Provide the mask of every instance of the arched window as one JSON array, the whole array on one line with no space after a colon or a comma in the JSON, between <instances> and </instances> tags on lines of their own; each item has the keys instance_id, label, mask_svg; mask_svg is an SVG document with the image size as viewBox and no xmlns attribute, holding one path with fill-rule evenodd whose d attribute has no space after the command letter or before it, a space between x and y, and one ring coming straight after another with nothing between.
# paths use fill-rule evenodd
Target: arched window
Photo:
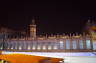
<instances>
[{"instance_id":1,"label":"arched window","mask_svg":"<svg viewBox=\"0 0 96 63\"><path fill-rule=\"evenodd\" d=\"M22 48L19 44L19 50L23 49Z\"/></svg>"},{"instance_id":2,"label":"arched window","mask_svg":"<svg viewBox=\"0 0 96 63\"><path fill-rule=\"evenodd\" d=\"M29 41L28 46L28 48L26 49L31 50L31 43Z\"/></svg>"},{"instance_id":3,"label":"arched window","mask_svg":"<svg viewBox=\"0 0 96 63\"><path fill-rule=\"evenodd\" d=\"M86 40L86 47L87 49L91 49L90 40Z\"/></svg>"},{"instance_id":4,"label":"arched window","mask_svg":"<svg viewBox=\"0 0 96 63\"><path fill-rule=\"evenodd\" d=\"M79 43L80 49L83 49L83 40L79 40Z\"/></svg>"},{"instance_id":5,"label":"arched window","mask_svg":"<svg viewBox=\"0 0 96 63\"><path fill-rule=\"evenodd\" d=\"M48 44L48 50L51 50L52 48L52 43L50 41Z\"/></svg>"},{"instance_id":6,"label":"arched window","mask_svg":"<svg viewBox=\"0 0 96 63\"><path fill-rule=\"evenodd\" d=\"M3 48L3 46L1 46L0 49L1 51Z\"/></svg>"},{"instance_id":7,"label":"arched window","mask_svg":"<svg viewBox=\"0 0 96 63\"><path fill-rule=\"evenodd\" d=\"M42 42L42 50L46 50L47 48L47 43L46 42Z\"/></svg>"},{"instance_id":8,"label":"arched window","mask_svg":"<svg viewBox=\"0 0 96 63\"><path fill-rule=\"evenodd\" d=\"M70 40L68 38L66 41L66 49L70 49Z\"/></svg>"},{"instance_id":9,"label":"arched window","mask_svg":"<svg viewBox=\"0 0 96 63\"><path fill-rule=\"evenodd\" d=\"M59 42L60 46L60 49L64 49L64 42L62 41Z\"/></svg>"},{"instance_id":10,"label":"arched window","mask_svg":"<svg viewBox=\"0 0 96 63\"><path fill-rule=\"evenodd\" d=\"M33 44L32 49L35 50L36 48L35 44L34 46Z\"/></svg>"},{"instance_id":11,"label":"arched window","mask_svg":"<svg viewBox=\"0 0 96 63\"><path fill-rule=\"evenodd\" d=\"M77 45L76 40L73 40L72 43L73 49L77 49Z\"/></svg>"},{"instance_id":12,"label":"arched window","mask_svg":"<svg viewBox=\"0 0 96 63\"><path fill-rule=\"evenodd\" d=\"M36 49L36 45L37 45L34 41L32 44L32 49L35 50Z\"/></svg>"},{"instance_id":13,"label":"arched window","mask_svg":"<svg viewBox=\"0 0 96 63\"><path fill-rule=\"evenodd\" d=\"M17 44L18 45L16 41L15 43L15 48L13 49L17 49L18 48ZM9 49L9 46L8 47Z\"/></svg>"},{"instance_id":14,"label":"arched window","mask_svg":"<svg viewBox=\"0 0 96 63\"><path fill-rule=\"evenodd\" d=\"M3 42L0 42L0 50L4 49L3 48Z\"/></svg>"},{"instance_id":15,"label":"arched window","mask_svg":"<svg viewBox=\"0 0 96 63\"><path fill-rule=\"evenodd\" d=\"M40 50L41 48L41 43L38 43L37 48L37 50Z\"/></svg>"},{"instance_id":16,"label":"arched window","mask_svg":"<svg viewBox=\"0 0 96 63\"><path fill-rule=\"evenodd\" d=\"M46 45L43 45L42 49L45 50L46 50Z\"/></svg>"},{"instance_id":17,"label":"arched window","mask_svg":"<svg viewBox=\"0 0 96 63\"><path fill-rule=\"evenodd\" d=\"M24 49L27 50L28 46L28 42L24 41Z\"/></svg>"},{"instance_id":18,"label":"arched window","mask_svg":"<svg viewBox=\"0 0 96 63\"><path fill-rule=\"evenodd\" d=\"M15 49L14 48L14 44L15 43L11 42L11 50Z\"/></svg>"},{"instance_id":19,"label":"arched window","mask_svg":"<svg viewBox=\"0 0 96 63\"><path fill-rule=\"evenodd\" d=\"M22 50L22 42L17 43L19 44L19 50Z\"/></svg>"},{"instance_id":20,"label":"arched window","mask_svg":"<svg viewBox=\"0 0 96 63\"><path fill-rule=\"evenodd\" d=\"M58 49L58 43L56 41L53 45L53 49L55 50Z\"/></svg>"}]
</instances>

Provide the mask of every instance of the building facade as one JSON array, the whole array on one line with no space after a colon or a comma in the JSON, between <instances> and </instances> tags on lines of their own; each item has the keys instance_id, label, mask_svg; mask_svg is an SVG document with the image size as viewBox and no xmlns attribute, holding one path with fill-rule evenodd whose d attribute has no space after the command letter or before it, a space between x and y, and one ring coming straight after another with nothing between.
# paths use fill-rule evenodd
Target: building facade
<instances>
[{"instance_id":1,"label":"building facade","mask_svg":"<svg viewBox=\"0 0 96 63\"><path fill-rule=\"evenodd\" d=\"M95 39L92 38L96 35L94 33L93 36L91 32L87 32L89 33L87 35L86 33L80 34L75 33L77 34L64 35L66 34L60 35L56 35L46 36L48 35L44 36L36 36L36 27L35 20L32 20L32 24L30 24L30 37L26 37L16 38L17 37L13 38L9 38L10 34L9 33L9 37L7 33L7 37L6 39L6 35L4 35L4 33L1 33L2 37L1 35L0 42L0 50L17 51L28 51L43 52L92 52L96 51L96 43ZM89 27L87 28L90 29L91 29L92 25ZM4 36L4 37L2 39L3 34ZM87 24L89 25L89 21Z\"/></svg>"}]
</instances>

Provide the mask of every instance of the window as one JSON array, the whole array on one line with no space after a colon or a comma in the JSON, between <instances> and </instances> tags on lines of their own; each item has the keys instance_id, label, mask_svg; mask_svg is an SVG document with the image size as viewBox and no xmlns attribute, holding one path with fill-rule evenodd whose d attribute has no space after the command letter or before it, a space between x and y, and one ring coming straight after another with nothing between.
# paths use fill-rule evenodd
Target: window
<instances>
[{"instance_id":1,"label":"window","mask_svg":"<svg viewBox=\"0 0 96 63\"><path fill-rule=\"evenodd\" d=\"M48 50L51 50L52 48L52 43L50 41L48 44Z\"/></svg>"},{"instance_id":2,"label":"window","mask_svg":"<svg viewBox=\"0 0 96 63\"><path fill-rule=\"evenodd\" d=\"M37 50L40 50L41 49L41 45L42 44L38 43L37 48Z\"/></svg>"},{"instance_id":3,"label":"window","mask_svg":"<svg viewBox=\"0 0 96 63\"><path fill-rule=\"evenodd\" d=\"M72 43L73 49L77 49L77 45L76 40L73 40Z\"/></svg>"},{"instance_id":4,"label":"window","mask_svg":"<svg viewBox=\"0 0 96 63\"><path fill-rule=\"evenodd\" d=\"M14 49L14 44L15 43L11 42L11 49Z\"/></svg>"},{"instance_id":5,"label":"window","mask_svg":"<svg viewBox=\"0 0 96 63\"><path fill-rule=\"evenodd\" d=\"M0 47L0 50L4 49L2 48L4 47Z\"/></svg>"},{"instance_id":6,"label":"window","mask_svg":"<svg viewBox=\"0 0 96 63\"><path fill-rule=\"evenodd\" d=\"M51 50L52 48L52 46L50 45L48 45L48 50Z\"/></svg>"},{"instance_id":7,"label":"window","mask_svg":"<svg viewBox=\"0 0 96 63\"><path fill-rule=\"evenodd\" d=\"M32 43L30 42L26 43L28 44L27 47L28 45L27 49L30 50L31 50L32 46L31 48Z\"/></svg>"},{"instance_id":8,"label":"window","mask_svg":"<svg viewBox=\"0 0 96 63\"><path fill-rule=\"evenodd\" d=\"M83 49L83 40L81 40L79 41L80 49Z\"/></svg>"},{"instance_id":9,"label":"window","mask_svg":"<svg viewBox=\"0 0 96 63\"><path fill-rule=\"evenodd\" d=\"M56 49L54 50L58 49L58 43L56 41L53 46L53 49Z\"/></svg>"},{"instance_id":10,"label":"window","mask_svg":"<svg viewBox=\"0 0 96 63\"><path fill-rule=\"evenodd\" d=\"M24 45L23 49L25 49L26 51L28 43L25 41L24 42L23 47Z\"/></svg>"},{"instance_id":11,"label":"window","mask_svg":"<svg viewBox=\"0 0 96 63\"><path fill-rule=\"evenodd\" d=\"M22 42L17 43L19 44L18 47L19 45L19 50L22 50L23 46L22 48Z\"/></svg>"},{"instance_id":12,"label":"window","mask_svg":"<svg viewBox=\"0 0 96 63\"><path fill-rule=\"evenodd\" d=\"M43 45L42 49L45 50L46 50L46 45Z\"/></svg>"},{"instance_id":13,"label":"window","mask_svg":"<svg viewBox=\"0 0 96 63\"><path fill-rule=\"evenodd\" d=\"M37 48L39 51L41 48L41 46L39 44Z\"/></svg>"},{"instance_id":14,"label":"window","mask_svg":"<svg viewBox=\"0 0 96 63\"><path fill-rule=\"evenodd\" d=\"M4 49L3 48L3 43L1 41L0 46L0 50Z\"/></svg>"},{"instance_id":15,"label":"window","mask_svg":"<svg viewBox=\"0 0 96 63\"><path fill-rule=\"evenodd\" d=\"M66 42L66 49L70 49L70 40L67 39Z\"/></svg>"},{"instance_id":16,"label":"window","mask_svg":"<svg viewBox=\"0 0 96 63\"><path fill-rule=\"evenodd\" d=\"M34 51L36 49L35 45L33 45L32 48Z\"/></svg>"},{"instance_id":17,"label":"window","mask_svg":"<svg viewBox=\"0 0 96 63\"><path fill-rule=\"evenodd\" d=\"M19 46L19 50L23 49L21 48L23 47Z\"/></svg>"},{"instance_id":18,"label":"window","mask_svg":"<svg viewBox=\"0 0 96 63\"><path fill-rule=\"evenodd\" d=\"M34 41L32 44L32 49L35 50L36 49L36 45L37 45Z\"/></svg>"},{"instance_id":19,"label":"window","mask_svg":"<svg viewBox=\"0 0 96 63\"><path fill-rule=\"evenodd\" d=\"M18 45L17 47L17 42L15 42L15 48L13 49L17 49ZM9 46L8 49L10 48Z\"/></svg>"},{"instance_id":20,"label":"window","mask_svg":"<svg viewBox=\"0 0 96 63\"><path fill-rule=\"evenodd\" d=\"M29 46L28 44L28 50L32 49L31 48L30 44Z\"/></svg>"},{"instance_id":21,"label":"window","mask_svg":"<svg viewBox=\"0 0 96 63\"><path fill-rule=\"evenodd\" d=\"M60 46L60 49L64 49L64 42L62 41L59 42Z\"/></svg>"},{"instance_id":22,"label":"window","mask_svg":"<svg viewBox=\"0 0 96 63\"><path fill-rule=\"evenodd\" d=\"M86 47L87 49L91 49L90 42L90 40L86 40Z\"/></svg>"}]
</instances>

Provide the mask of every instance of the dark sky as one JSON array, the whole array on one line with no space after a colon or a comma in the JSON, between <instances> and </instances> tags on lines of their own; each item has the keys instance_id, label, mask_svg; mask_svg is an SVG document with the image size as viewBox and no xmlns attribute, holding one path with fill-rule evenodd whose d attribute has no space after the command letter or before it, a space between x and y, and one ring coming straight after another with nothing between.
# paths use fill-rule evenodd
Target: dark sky
<instances>
[{"instance_id":1,"label":"dark sky","mask_svg":"<svg viewBox=\"0 0 96 63\"><path fill-rule=\"evenodd\" d=\"M67 33L71 33L69 32L73 33L77 32L79 33L83 30L84 26L88 19L95 20L96 20L96 6L95 2L86 1L78 2L80 1L76 2L60 2L56 1L52 2L30 2L22 1L20 2L9 1L5 2L1 2L0 6L1 10L0 15L1 13L0 20L0 24L1 28L2 26L11 28L17 30L26 30L28 29L28 25L32 22L31 21L33 17L36 21L37 27L37 32L38 34L42 34L49 33L47 34L55 33L53 34L60 33L58 34Z\"/></svg>"}]
</instances>

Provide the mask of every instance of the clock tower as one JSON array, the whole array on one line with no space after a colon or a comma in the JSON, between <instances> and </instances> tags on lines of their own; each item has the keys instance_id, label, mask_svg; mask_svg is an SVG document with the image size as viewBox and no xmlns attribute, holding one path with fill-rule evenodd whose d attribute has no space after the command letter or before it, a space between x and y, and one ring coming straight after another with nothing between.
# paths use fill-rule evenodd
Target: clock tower
<instances>
[{"instance_id":1,"label":"clock tower","mask_svg":"<svg viewBox=\"0 0 96 63\"><path fill-rule=\"evenodd\" d=\"M36 39L36 26L35 21L36 20L32 19L32 23L30 25L30 36L32 39Z\"/></svg>"}]
</instances>

